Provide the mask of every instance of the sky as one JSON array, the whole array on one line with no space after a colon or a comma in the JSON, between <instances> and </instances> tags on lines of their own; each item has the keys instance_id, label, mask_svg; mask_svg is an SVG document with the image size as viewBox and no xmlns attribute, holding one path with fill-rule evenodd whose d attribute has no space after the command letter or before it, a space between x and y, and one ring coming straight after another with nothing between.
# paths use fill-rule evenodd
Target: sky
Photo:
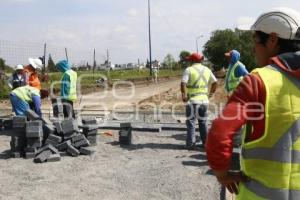
<instances>
[{"instance_id":1,"label":"sky","mask_svg":"<svg viewBox=\"0 0 300 200\"><path fill-rule=\"evenodd\" d=\"M50 52L55 62L65 58L65 48L67 48L69 60L74 63L92 62L94 48L96 52L96 59L98 63L104 62L108 48L110 60L116 64L128 63L140 61L145 62L149 56L147 0L0 0L0 28L0 57L4 57L8 62L15 64L26 61L27 57L43 55L43 44L47 43L47 56ZM177 60L179 54L183 49L192 52L196 51L196 37L201 36L198 41L200 51L213 30L229 28L233 29L242 25L251 25L260 14L268 9L281 6L290 7L300 11L300 0L253 0L249 1L235 0L220 1L214 0L150 0L151 6L152 59L163 60L167 54L172 54Z\"/></svg>"}]
</instances>

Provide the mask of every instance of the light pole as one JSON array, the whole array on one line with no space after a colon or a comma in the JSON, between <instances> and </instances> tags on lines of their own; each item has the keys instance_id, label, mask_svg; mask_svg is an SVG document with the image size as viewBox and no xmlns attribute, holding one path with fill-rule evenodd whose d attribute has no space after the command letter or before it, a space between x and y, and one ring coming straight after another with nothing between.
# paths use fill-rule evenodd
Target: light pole
<instances>
[{"instance_id":1,"label":"light pole","mask_svg":"<svg viewBox=\"0 0 300 200\"><path fill-rule=\"evenodd\" d=\"M149 62L150 72L150 76L152 76L152 56L151 41L151 27L150 12L150 0L148 0L148 23L149 39Z\"/></svg>"},{"instance_id":2,"label":"light pole","mask_svg":"<svg viewBox=\"0 0 300 200\"><path fill-rule=\"evenodd\" d=\"M200 35L196 37L196 52L199 53L198 44L198 39L202 38L203 36L204 35Z\"/></svg>"}]
</instances>

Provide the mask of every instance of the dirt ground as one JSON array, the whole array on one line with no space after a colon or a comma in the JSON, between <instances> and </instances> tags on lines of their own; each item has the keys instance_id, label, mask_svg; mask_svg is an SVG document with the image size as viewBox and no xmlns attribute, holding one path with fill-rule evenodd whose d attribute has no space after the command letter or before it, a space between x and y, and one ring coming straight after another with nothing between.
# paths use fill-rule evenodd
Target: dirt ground
<instances>
[{"instance_id":1,"label":"dirt ground","mask_svg":"<svg viewBox=\"0 0 300 200\"><path fill-rule=\"evenodd\" d=\"M185 132L166 132L156 133L134 132L133 144L128 148L123 148L118 145L118 133L113 131L113 137L105 136L100 136L97 147L97 153L92 156L81 156L77 158L63 157L61 162L53 163L35 164L32 160L18 159L10 159L7 154L9 147L10 138L6 136L0 136L0 183L0 199L23 199L27 200L40 199L92 199L111 200L170 199L191 200L195 199L212 200L220 199L220 187L208 166L203 148L197 151L189 151L182 149L185 142ZM108 90L103 97L103 91L85 95L79 99L75 107L89 109L117 109L129 109L133 106L137 106L142 110L148 109L147 104L158 105L165 109L170 109L169 104L179 104L178 111L184 111L184 106L181 102L179 87L180 83L180 77L162 81L157 84L151 83L137 84L134 90L134 96L130 98L122 98L130 95L129 87L117 87L116 92L120 98L116 99L112 90ZM226 101L226 96L223 89L223 81L220 79L218 90L210 102L221 103ZM8 101L1 101L0 107L9 109L10 105ZM43 109L52 107L49 100L43 102Z\"/></svg>"},{"instance_id":2,"label":"dirt ground","mask_svg":"<svg viewBox=\"0 0 300 200\"><path fill-rule=\"evenodd\" d=\"M133 144L128 148L121 148L118 144L117 132L113 132L113 137L105 136L101 136L98 141L97 152L91 156L81 156L76 158L70 157L63 157L60 162L52 163L37 164L33 163L32 159L27 160L23 159L9 159L6 153L9 148L10 137L0 136L0 177L0 199L11 200L21 200L45 199L50 200L65 199L80 200L84 199L99 200L139 200L143 199L182 200L215 200L219 199L220 193L220 189L219 185L209 169L203 149L196 151L189 151L182 149L184 142L185 134L181 132L173 132L151 133L133 132Z\"/></svg>"}]
</instances>

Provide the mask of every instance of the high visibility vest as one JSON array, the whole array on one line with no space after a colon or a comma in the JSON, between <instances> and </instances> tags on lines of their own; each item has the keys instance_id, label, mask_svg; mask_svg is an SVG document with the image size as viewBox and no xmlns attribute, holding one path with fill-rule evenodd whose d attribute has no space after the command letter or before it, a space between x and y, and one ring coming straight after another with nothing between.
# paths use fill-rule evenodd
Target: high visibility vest
<instances>
[{"instance_id":1,"label":"high visibility vest","mask_svg":"<svg viewBox=\"0 0 300 200\"><path fill-rule=\"evenodd\" d=\"M265 117L265 128L263 136L256 140L242 144L241 161L241 167L243 172L252 179L245 183L240 183L239 188L239 194L237 199L246 200L266 199L277 200L289 200L300 199L300 80L289 75L277 66L274 65L254 70L254 72L258 73L264 83L266 90Z\"/></svg>"},{"instance_id":2,"label":"high visibility vest","mask_svg":"<svg viewBox=\"0 0 300 200\"><path fill-rule=\"evenodd\" d=\"M211 73L211 71L206 67L200 64L195 64L188 68L189 72L189 79L187 85L187 90L188 100L192 102L195 101L208 101L208 86Z\"/></svg>"},{"instance_id":3,"label":"high visibility vest","mask_svg":"<svg viewBox=\"0 0 300 200\"><path fill-rule=\"evenodd\" d=\"M68 70L64 73L68 75L69 75L70 79L70 86L69 90L70 88L69 95L66 97L65 97L67 100L74 101L77 99L77 73L75 71L71 70ZM63 81L62 84L64 84Z\"/></svg>"},{"instance_id":4,"label":"high visibility vest","mask_svg":"<svg viewBox=\"0 0 300 200\"><path fill-rule=\"evenodd\" d=\"M26 85L28 86L19 87L13 90L12 93L13 94L15 95L20 99L27 102L32 102L32 96L35 95L40 97L40 91L37 89L33 87Z\"/></svg>"},{"instance_id":5,"label":"high visibility vest","mask_svg":"<svg viewBox=\"0 0 300 200\"><path fill-rule=\"evenodd\" d=\"M235 75L235 71L238 66L239 66L240 62L238 62L240 61L236 62L234 66L232 68L228 69L226 76L225 84L225 88L227 92L231 92L231 91L235 90L238 85L243 78L244 77L236 77Z\"/></svg>"}]
</instances>

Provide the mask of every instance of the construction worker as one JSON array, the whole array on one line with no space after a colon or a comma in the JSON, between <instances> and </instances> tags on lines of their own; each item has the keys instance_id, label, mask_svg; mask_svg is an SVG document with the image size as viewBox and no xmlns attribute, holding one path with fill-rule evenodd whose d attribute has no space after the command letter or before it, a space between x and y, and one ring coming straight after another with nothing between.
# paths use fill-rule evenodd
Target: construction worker
<instances>
[{"instance_id":1,"label":"construction worker","mask_svg":"<svg viewBox=\"0 0 300 200\"><path fill-rule=\"evenodd\" d=\"M56 66L63 74L61 81L61 87L60 89L63 106L64 117L70 117L72 113L72 117L75 118L75 116L73 104L76 100L77 98L77 73L71 69L71 66L67 60L60 60L56 65Z\"/></svg>"},{"instance_id":2,"label":"construction worker","mask_svg":"<svg viewBox=\"0 0 300 200\"><path fill-rule=\"evenodd\" d=\"M10 100L14 111L17 116L22 115L20 116L25 116L25 114L26 110L30 109L30 104L34 105L33 108L36 113L41 117L42 116L41 109L41 98L40 91L37 89L33 87L27 85L25 86L17 87L17 88L13 90L10 94ZM44 98L44 97L45 96L41 97Z\"/></svg>"},{"instance_id":3,"label":"construction worker","mask_svg":"<svg viewBox=\"0 0 300 200\"><path fill-rule=\"evenodd\" d=\"M259 16L251 29L255 32L253 36L255 56L260 67L256 69L250 74L245 76L230 98L222 113L213 123L209 133L206 148L208 162L220 183L233 193L238 193L237 199L250 200L261 199L284 200L300 198L300 170L299 166L300 160L300 138L300 54L300 13L294 10L286 8L275 8ZM241 154L241 172L233 172L229 170L231 164L233 137L237 130L245 124L249 127L244 133Z\"/></svg>"},{"instance_id":4,"label":"construction worker","mask_svg":"<svg viewBox=\"0 0 300 200\"><path fill-rule=\"evenodd\" d=\"M29 63L30 64L24 67L24 72L26 76L26 81L28 85L37 88L39 90L41 90L41 85L38 74L38 69L39 71L42 67L42 61L38 58L30 58L28 59Z\"/></svg>"},{"instance_id":5,"label":"construction worker","mask_svg":"<svg viewBox=\"0 0 300 200\"><path fill-rule=\"evenodd\" d=\"M158 67L154 67L153 69L154 81L156 84L158 80L158 74L159 70L158 72Z\"/></svg>"},{"instance_id":6,"label":"construction worker","mask_svg":"<svg viewBox=\"0 0 300 200\"><path fill-rule=\"evenodd\" d=\"M202 54L194 53L186 58L192 65L184 71L181 83L181 88L182 98L183 102L187 103L186 108L186 121L187 129L186 148L191 150L196 148L196 138L195 133L196 119L199 123L200 134L202 143L204 146L206 142L207 129L206 122L208 105L209 101L209 97L215 92L217 85L217 80L210 69L205 66L201 64L204 58ZM212 86L209 93L209 88L210 84Z\"/></svg>"},{"instance_id":7,"label":"construction worker","mask_svg":"<svg viewBox=\"0 0 300 200\"><path fill-rule=\"evenodd\" d=\"M23 65L17 65L15 71L12 76L9 77L8 84L10 88L14 89L18 87L25 86L26 84L26 77L24 72L23 71L24 68Z\"/></svg>"},{"instance_id":8,"label":"construction worker","mask_svg":"<svg viewBox=\"0 0 300 200\"><path fill-rule=\"evenodd\" d=\"M225 89L228 94L228 97L231 97L230 96L235 89L243 78L244 76L248 74L248 72L245 66L242 62L238 61L240 60L240 53L236 50L232 50L224 54L229 63L228 71L227 72L225 82Z\"/></svg>"}]
</instances>

